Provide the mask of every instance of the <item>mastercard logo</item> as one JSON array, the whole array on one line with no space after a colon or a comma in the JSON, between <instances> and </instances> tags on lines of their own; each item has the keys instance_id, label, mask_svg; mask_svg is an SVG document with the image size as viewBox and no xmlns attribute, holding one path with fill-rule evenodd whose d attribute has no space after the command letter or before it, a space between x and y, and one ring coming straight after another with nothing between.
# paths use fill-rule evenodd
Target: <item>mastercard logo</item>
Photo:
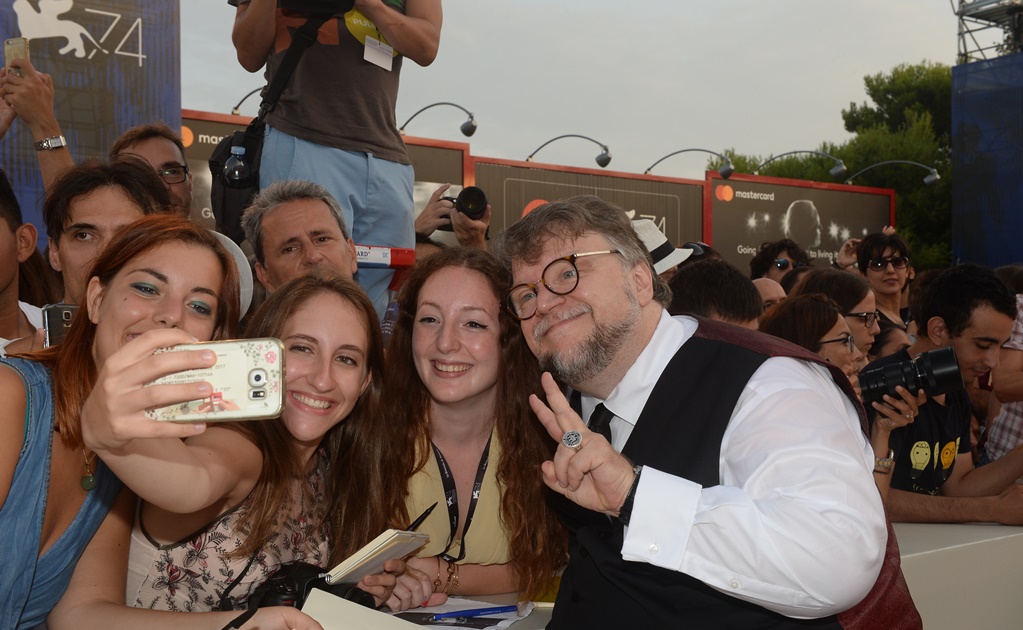
<instances>
[{"instance_id":1,"label":"mastercard logo","mask_svg":"<svg viewBox=\"0 0 1023 630\"><path fill-rule=\"evenodd\" d=\"M543 199L534 199L525 206L521 215L521 217L527 216L531 211L540 206L549 202Z\"/></svg>"},{"instance_id":2,"label":"mastercard logo","mask_svg":"<svg viewBox=\"0 0 1023 630\"><path fill-rule=\"evenodd\" d=\"M715 188L715 198L721 201L728 202L732 201L734 197L734 189L729 185L720 185Z\"/></svg>"},{"instance_id":3,"label":"mastercard logo","mask_svg":"<svg viewBox=\"0 0 1023 630\"><path fill-rule=\"evenodd\" d=\"M187 126L183 125L181 132L182 142L185 147L189 147L193 144L194 140L194 134L192 130Z\"/></svg>"}]
</instances>

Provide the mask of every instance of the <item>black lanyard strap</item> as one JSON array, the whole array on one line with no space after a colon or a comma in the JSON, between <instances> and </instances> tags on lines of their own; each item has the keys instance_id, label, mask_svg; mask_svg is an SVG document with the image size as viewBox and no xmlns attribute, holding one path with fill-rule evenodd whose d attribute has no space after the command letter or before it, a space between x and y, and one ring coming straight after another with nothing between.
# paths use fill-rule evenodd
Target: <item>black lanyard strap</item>
<instances>
[{"instance_id":1,"label":"black lanyard strap","mask_svg":"<svg viewBox=\"0 0 1023 630\"><path fill-rule=\"evenodd\" d=\"M454 478L444 457L435 444L431 443L440 472L449 514L450 533L446 548L438 555L447 562L459 562L466 556L466 538L470 527L481 490L484 476L488 466L492 434L487 442L479 463L462 534L460 551L457 558L448 553L455 541L459 522L458 499Z\"/></svg>"}]
</instances>

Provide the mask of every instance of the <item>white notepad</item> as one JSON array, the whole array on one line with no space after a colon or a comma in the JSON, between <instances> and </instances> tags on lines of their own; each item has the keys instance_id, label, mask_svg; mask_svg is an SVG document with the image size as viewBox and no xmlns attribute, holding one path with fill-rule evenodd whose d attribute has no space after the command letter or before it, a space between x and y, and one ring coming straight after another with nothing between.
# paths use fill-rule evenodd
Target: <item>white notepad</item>
<instances>
[{"instance_id":1,"label":"white notepad","mask_svg":"<svg viewBox=\"0 0 1023 630\"><path fill-rule=\"evenodd\" d=\"M389 529L328 572L326 579L327 584L355 584L364 577L382 572L384 563L389 560L402 558L412 553L429 542L429 535L417 532Z\"/></svg>"},{"instance_id":2,"label":"white notepad","mask_svg":"<svg viewBox=\"0 0 1023 630\"><path fill-rule=\"evenodd\" d=\"M321 590L313 588L310 592L301 610L317 621L326 630L400 630L421 629L421 627L386 613L375 610L341 598Z\"/></svg>"}]
</instances>

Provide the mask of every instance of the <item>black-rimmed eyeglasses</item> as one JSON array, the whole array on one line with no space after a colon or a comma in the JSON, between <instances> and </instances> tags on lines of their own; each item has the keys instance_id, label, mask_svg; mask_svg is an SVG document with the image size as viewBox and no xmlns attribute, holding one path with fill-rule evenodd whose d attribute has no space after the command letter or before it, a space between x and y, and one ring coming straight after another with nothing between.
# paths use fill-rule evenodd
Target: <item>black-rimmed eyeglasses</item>
<instances>
[{"instance_id":1,"label":"black-rimmed eyeglasses","mask_svg":"<svg viewBox=\"0 0 1023 630\"><path fill-rule=\"evenodd\" d=\"M868 262L868 268L877 271L884 271L890 263L894 269L905 269L909 263L909 258L905 256L891 256L889 257L880 257L872 259Z\"/></svg>"},{"instance_id":2,"label":"black-rimmed eyeglasses","mask_svg":"<svg viewBox=\"0 0 1023 630\"><path fill-rule=\"evenodd\" d=\"M506 297L506 304L512 315L521 321L528 320L535 315L537 307L536 299L538 291L538 285L542 285L555 295L566 295L575 290L579 282L579 273L575 260L584 257L608 254L621 254L618 249L579 253L576 253L554 260L545 266L538 281L534 283L525 283L514 286L508 293Z\"/></svg>"},{"instance_id":3,"label":"black-rimmed eyeglasses","mask_svg":"<svg viewBox=\"0 0 1023 630\"><path fill-rule=\"evenodd\" d=\"M171 165L157 170L157 174L162 178L165 183L170 184L175 184L182 183L186 178L189 171L187 165Z\"/></svg>"},{"instance_id":4,"label":"black-rimmed eyeglasses","mask_svg":"<svg viewBox=\"0 0 1023 630\"><path fill-rule=\"evenodd\" d=\"M872 328L880 317L879 311L875 311L871 312L852 312L844 314L847 317L853 317L862 319L866 328Z\"/></svg>"},{"instance_id":5,"label":"black-rimmed eyeglasses","mask_svg":"<svg viewBox=\"0 0 1023 630\"><path fill-rule=\"evenodd\" d=\"M851 334L847 336L842 336L837 338L826 340L822 340L817 344L820 346L825 344L834 343L841 343L845 344L849 352L853 354L855 347L854 340Z\"/></svg>"}]
</instances>

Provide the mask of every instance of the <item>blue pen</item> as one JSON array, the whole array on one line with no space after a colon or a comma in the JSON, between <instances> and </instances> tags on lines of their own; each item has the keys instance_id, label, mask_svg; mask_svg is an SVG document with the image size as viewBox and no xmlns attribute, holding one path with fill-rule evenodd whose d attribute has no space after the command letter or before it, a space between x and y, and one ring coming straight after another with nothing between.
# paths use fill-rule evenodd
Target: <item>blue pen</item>
<instances>
[{"instance_id":1,"label":"blue pen","mask_svg":"<svg viewBox=\"0 0 1023 630\"><path fill-rule=\"evenodd\" d=\"M431 617L429 621L436 621L448 618L462 617L463 618L478 617L493 614L499 614L518 611L517 605L508 605L504 606L498 606L486 608L470 609L436 614Z\"/></svg>"}]
</instances>

